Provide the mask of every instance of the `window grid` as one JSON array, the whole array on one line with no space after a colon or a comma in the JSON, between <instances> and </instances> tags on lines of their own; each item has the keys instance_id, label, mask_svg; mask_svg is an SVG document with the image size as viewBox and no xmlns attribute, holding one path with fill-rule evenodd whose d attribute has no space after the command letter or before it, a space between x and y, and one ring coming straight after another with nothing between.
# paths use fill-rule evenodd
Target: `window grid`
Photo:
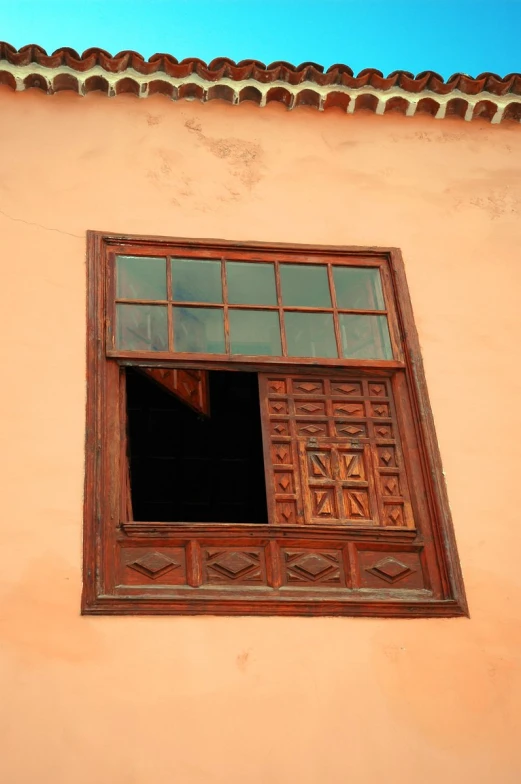
<instances>
[{"instance_id":1,"label":"window grid","mask_svg":"<svg viewBox=\"0 0 521 784\"><path fill-rule=\"evenodd\" d=\"M294 312L315 314L327 313L332 314L336 349L338 359L350 359L344 355L339 315L381 316L385 318L389 329L389 315L386 303L386 297L379 265L370 266L364 265L364 269L373 269L378 270L385 308L381 309L373 308L346 308L338 307L333 270L335 266L346 268L359 268L356 262L350 265L316 261L313 265L326 268L331 307L284 305L280 269L280 264L288 264L287 260L281 261L276 259L259 262L273 265L274 270L277 304L272 305L228 303L228 284L226 262L235 260L224 257L204 260L221 265L222 303L193 300L178 300L173 297L172 259L181 259L191 261L192 257L166 255L158 258L165 258L166 268L167 299L132 299L115 296L115 305L127 305L167 306L168 315L168 351L173 354L178 353L175 344L175 307L192 308L204 308L222 310L224 318L224 331L225 355L215 354L215 356L231 356L231 349L229 315L229 310L262 311L278 312L282 352L281 357L293 357L297 355L288 353L285 313ZM395 358L391 343L392 355L383 359L391 361Z\"/></svg>"}]
</instances>

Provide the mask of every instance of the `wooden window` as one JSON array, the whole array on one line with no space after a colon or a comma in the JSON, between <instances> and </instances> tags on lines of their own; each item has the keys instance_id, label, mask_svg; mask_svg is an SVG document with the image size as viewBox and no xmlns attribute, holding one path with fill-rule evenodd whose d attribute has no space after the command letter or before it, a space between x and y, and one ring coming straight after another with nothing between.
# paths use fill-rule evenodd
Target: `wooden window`
<instances>
[{"instance_id":1,"label":"wooden window","mask_svg":"<svg viewBox=\"0 0 521 784\"><path fill-rule=\"evenodd\" d=\"M467 610L437 446L401 256L398 250L297 246L124 236L88 233L88 377L83 609L84 613L435 616L465 615Z\"/></svg>"}]
</instances>

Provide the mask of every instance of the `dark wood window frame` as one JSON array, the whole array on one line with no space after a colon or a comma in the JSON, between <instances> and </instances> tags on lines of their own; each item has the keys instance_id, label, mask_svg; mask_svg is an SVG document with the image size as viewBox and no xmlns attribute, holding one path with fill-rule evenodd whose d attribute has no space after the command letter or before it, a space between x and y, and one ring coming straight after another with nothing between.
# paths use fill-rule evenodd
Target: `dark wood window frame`
<instances>
[{"instance_id":1,"label":"dark wood window frame","mask_svg":"<svg viewBox=\"0 0 521 784\"><path fill-rule=\"evenodd\" d=\"M87 266L87 409L84 523L84 586L81 611L86 614L353 615L389 617L440 617L468 615L449 506L402 258L399 249L295 245L121 235L90 231L88 235ZM394 358L390 360L300 359L289 357L222 357L120 351L113 344L113 258L117 254L228 258L255 261L278 260L301 263L335 263L380 266L385 293ZM247 369L260 373L270 525L134 522L126 514L129 490L126 454L125 369L129 366L157 369ZM389 520L381 525L335 525L301 512L298 487L291 496L286 482L280 502L283 516L277 515L273 476L280 477L281 466L269 461L268 427L278 422L277 409L270 421L269 399L289 404L295 412L297 390L310 393L316 386L315 406L335 406L335 390L355 389L370 432L375 434L379 407L386 415L396 441L375 441L370 448L386 462L395 447L410 491L401 508L411 503L416 523ZM295 442L285 439L294 451L295 477L316 449L327 455L351 449L350 458L367 448L368 439L321 439L320 435ZM351 484L347 481L333 492L349 495ZM329 428L335 427L334 412L329 407ZM318 477L315 489L325 499ZM314 505L306 498L307 510ZM382 405L375 396L383 394Z\"/></svg>"}]
</instances>

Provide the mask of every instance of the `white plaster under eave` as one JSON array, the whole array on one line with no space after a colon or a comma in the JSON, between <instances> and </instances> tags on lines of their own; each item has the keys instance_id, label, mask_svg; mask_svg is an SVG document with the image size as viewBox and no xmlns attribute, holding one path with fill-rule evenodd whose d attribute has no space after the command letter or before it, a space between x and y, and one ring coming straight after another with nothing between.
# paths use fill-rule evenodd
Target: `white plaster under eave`
<instances>
[{"instance_id":1,"label":"white plaster under eave","mask_svg":"<svg viewBox=\"0 0 521 784\"><path fill-rule=\"evenodd\" d=\"M148 97L150 83L159 81L176 89L176 95L171 98L178 101L177 90L193 86L199 91L203 102L217 97L210 94L211 88L226 87L233 93L232 104L241 103L240 93L246 88L254 88L260 95L259 106L267 105L269 92L275 89L284 90L288 95L287 105L290 110L299 105L299 95L303 93L314 93L316 97L315 108L324 110L328 96L339 94L350 98L345 112L351 114L358 110L357 99L371 97L376 100L375 114L385 114L389 101L399 98L406 102L405 116L414 116L421 101L428 98L439 106L434 115L436 119L446 118L449 104L457 98L467 104L464 120L472 121L478 103L487 102L496 108L490 120L491 124L499 124L504 118L505 110L513 104L519 106L521 115L521 96L510 94L501 97L485 91L471 96L458 90L443 95L427 90L414 94L397 86L385 91L368 86L360 88L351 88L341 85L319 85L311 81L306 81L296 85L291 85L284 81L271 81L265 84L253 79L237 81L225 77L210 82L194 74L184 78L174 78L160 71L146 76L130 68L117 73L108 72L100 66L95 66L81 73L67 66L49 68L35 64L16 66L3 59L0 63L0 75L9 74L13 77L17 92L36 87L50 93L56 92L53 85L56 78L67 75L78 82L77 94L84 95L90 90L85 83L93 77L100 77L108 84L108 96L116 96L119 81L131 79L136 85L138 98ZM26 85L27 77L37 77L41 84Z\"/></svg>"}]
</instances>

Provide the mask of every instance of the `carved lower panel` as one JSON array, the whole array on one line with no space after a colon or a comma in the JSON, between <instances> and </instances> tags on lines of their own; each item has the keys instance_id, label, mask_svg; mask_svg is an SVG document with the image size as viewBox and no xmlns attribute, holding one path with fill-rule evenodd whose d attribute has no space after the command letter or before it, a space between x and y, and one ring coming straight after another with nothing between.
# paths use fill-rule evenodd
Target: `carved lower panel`
<instances>
[{"instance_id":1,"label":"carved lower panel","mask_svg":"<svg viewBox=\"0 0 521 784\"><path fill-rule=\"evenodd\" d=\"M117 590L140 588L174 588L182 586L189 591L212 586L263 589L270 592L274 590L328 588L344 591L346 601L353 590L368 589L380 592L429 589L429 582L421 556L422 548L418 545L384 545L383 541L349 542L349 537L318 539L309 546L302 546L294 530L287 529L277 537L264 533L258 536L250 535L250 541L231 546L230 535L200 532L199 538L175 542L175 536L168 535L168 545L159 544L156 528L150 534L155 546L135 546L139 540L147 537L145 526L153 524L131 524L141 532L129 538L137 540L131 545L121 542L120 572ZM202 577L198 582L193 583L193 570ZM187 566L190 573L187 580Z\"/></svg>"},{"instance_id":2,"label":"carved lower panel","mask_svg":"<svg viewBox=\"0 0 521 784\"><path fill-rule=\"evenodd\" d=\"M185 549L180 547L163 547L159 548L141 547L121 548L120 565L118 579L118 583L122 585L186 585L186 564Z\"/></svg>"},{"instance_id":3,"label":"carved lower panel","mask_svg":"<svg viewBox=\"0 0 521 784\"><path fill-rule=\"evenodd\" d=\"M383 552L379 550L358 550L357 555L359 560L357 565L359 574L358 583L361 588L371 588L379 590L386 588L398 589L422 589L426 587L424 575L419 552L409 552L403 551Z\"/></svg>"},{"instance_id":4,"label":"carved lower panel","mask_svg":"<svg viewBox=\"0 0 521 784\"><path fill-rule=\"evenodd\" d=\"M204 548L202 553L203 563L203 584L226 584L267 585L266 572L265 553L263 548L250 548L246 549L232 548Z\"/></svg>"},{"instance_id":5,"label":"carved lower panel","mask_svg":"<svg viewBox=\"0 0 521 784\"><path fill-rule=\"evenodd\" d=\"M288 585L306 587L312 586L339 587L345 587L346 583L341 550L335 550L281 549L283 573L283 582Z\"/></svg>"}]
</instances>

